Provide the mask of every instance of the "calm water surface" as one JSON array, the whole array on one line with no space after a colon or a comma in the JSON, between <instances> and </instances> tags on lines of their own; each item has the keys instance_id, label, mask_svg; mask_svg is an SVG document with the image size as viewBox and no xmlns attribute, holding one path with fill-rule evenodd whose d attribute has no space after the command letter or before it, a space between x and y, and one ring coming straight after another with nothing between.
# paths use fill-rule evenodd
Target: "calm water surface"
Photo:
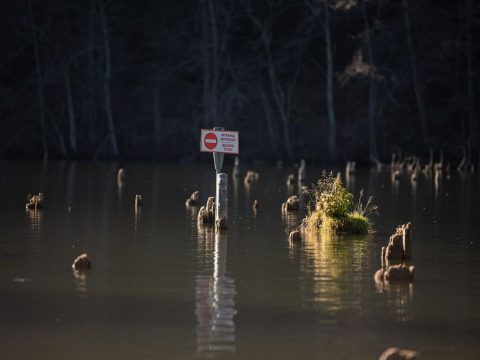
<instances>
[{"instance_id":1,"label":"calm water surface","mask_svg":"<svg viewBox=\"0 0 480 360\"><path fill-rule=\"evenodd\" d=\"M286 229L299 223L303 213L283 216L279 207L289 194L297 193L299 189L288 189L285 180L289 169L257 168L261 175L258 185L248 190L241 181L229 183L230 224L227 233L217 237L211 229L197 228L195 210L185 209L184 200L195 190L200 190L202 203L215 191L213 165L178 165L126 164L126 181L122 188L116 183L118 164L53 162L47 163L2 161L0 177L0 350L4 359L186 359L199 358L288 359L376 359L385 348L395 346L417 349L427 359L478 359L480 348L480 193L478 175L454 175L437 183L422 176L416 185L405 178L392 185L388 173L362 169L345 183L357 195L362 188L380 207L380 215L374 218L378 234L370 236L329 237L310 239L300 246L289 247ZM372 277L380 265L380 251L397 224L413 222L413 262L416 267L416 281L412 284L394 284L378 287ZM75 276L70 267L72 259L86 251L93 260L93 268L87 276ZM35 213L24 209L26 193L45 192L45 208ZM316 181L323 167L309 166L308 182ZM136 213L133 200L136 193L143 194L144 206ZM250 207L255 198L260 202L260 208L255 214Z\"/></svg>"}]
</instances>

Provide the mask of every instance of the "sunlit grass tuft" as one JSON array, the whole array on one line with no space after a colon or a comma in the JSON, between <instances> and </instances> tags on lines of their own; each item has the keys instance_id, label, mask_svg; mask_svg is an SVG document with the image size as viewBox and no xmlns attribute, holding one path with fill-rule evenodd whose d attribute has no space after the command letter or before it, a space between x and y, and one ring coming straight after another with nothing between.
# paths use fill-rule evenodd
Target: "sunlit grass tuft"
<instances>
[{"instance_id":1,"label":"sunlit grass tuft","mask_svg":"<svg viewBox=\"0 0 480 360\"><path fill-rule=\"evenodd\" d=\"M332 173L323 172L322 176L316 185L306 189L306 193L311 196L312 200L310 204L308 214L303 220L301 226L301 230L313 234L317 234L322 231L338 233L359 234L366 234L372 230L373 224L370 218L372 214L378 214L378 207L372 203L372 198L371 196L365 204L362 203L363 191L361 191L358 202L354 206L353 199L353 195L345 189L339 176L335 177Z\"/></svg>"}]
</instances>

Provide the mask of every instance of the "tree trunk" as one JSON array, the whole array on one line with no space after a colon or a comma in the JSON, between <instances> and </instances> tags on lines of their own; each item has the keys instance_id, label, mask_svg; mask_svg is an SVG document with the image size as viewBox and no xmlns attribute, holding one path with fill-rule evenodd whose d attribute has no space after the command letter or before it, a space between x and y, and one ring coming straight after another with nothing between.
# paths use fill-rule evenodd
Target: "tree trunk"
<instances>
[{"instance_id":1,"label":"tree trunk","mask_svg":"<svg viewBox=\"0 0 480 360\"><path fill-rule=\"evenodd\" d=\"M326 63L326 95L327 115L329 127L328 146L329 156L331 160L337 160L336 147L336 121L334 103L334 77L333 62L330 27L330 15L329 2L324 0L324 23L325 41Z\"/></svg>"},{"instance_id":2,"label":"tree trunk","mask_svg":"<svg viewBox=\"0 0 480 360\"><path fill-rule=\"evenodd\" d=\"M37 85L39 104L40 117L41 137L43 152L43 156L44 160L48 159L48 149L46 129L45 118L45 109L43 89L43 79L40 60L38 45L37 31L34 16L33 8L31 0L29 0L29 9L30 21L32 29L32 36L34 51L35 62L37 75Z\"/></svg>"},{"instance_id":3,"label":"tree trunk","mask_svg":"<svg viewBox=\"0 0 480 360\"><path fill-rule=\"evenodd\" d=\"M210 46L208 26L208 13L207 9L208 5L206 2L208 0L203 0L200 4L201 9L202 29L202 46L203 68L203 97L204 119L203 127L207 128L211 127L211 114L210 99L211 95L210 93L211 83L210 60L209 46Z\"/></svg>"},{"instance_id":4,"label":"tree trunk","mask_svg":"<svg viewBox=\"0 0 480 360\"><path fill-rule=\"evenodd\" d=\"M211 48L212 68L211 77L210 101L211 113L212 119L211 120L214 126L218 126L218 92L219 70L218 56L219 56L218 36L218 32L216 15L213 3L213 0L208 0L208 9L210 20L210 26L212 43Z\"/></svg>"},{"instance_id":5,"label":"tree trunk","mask_svg":"<svg viewBox=\"0 0 480 360\"><path fill-rule=\"evenodd\" d=\"M262 100L264 106L266 122L267 122L267 127L269 134L272 148L273 148L275 155L278 161L280 159L280 155L278 150L276 138L277 138L276 133L273 126L272 118L272 114L269 102L266 94L264 90L261 85L258 85Z\"/></svg>"},{"instance_id":6,"label":"tree trunk","mask_svg":"<svg viewBox=\"0 0 480 360\"><path fill-rule=\"evenodd\" d=\"M160 130L161 125L160 102L160 95L158 85L155 85L153 91L153 120L152 118L153 124L153 132L154 138L155 148L157 152L159 151L160 143L160 135L161 137Z\"/></svg>"},{"instance_id":7,"label":"tree trunk","mask_svg":"<svg viewBox=\"0 0 480 360\"><path fill-rule=\"evenodd\" d=\"M247 12L250 18L259 31L265 51L267 56L268 74L270 86L276 107L283 125L283 135L288 158L292 161L293 155L289 125L289 118L287 108L288 107L287 100L277 76L275 66L272 57L270 43L270 35L257 18L253 14L249 8L247 8Z\"/></svg>"},{"instance_id":8,"label":"tree trunk","mask_svg":"<svg viewBox=\"0 0 480 360\"><path fill-rule=\"evenodd\" d=\"M472 56L473 58L472 43L472 14L474 10L473 1L471 0L467 0L466 19L466 40L467 74L467 93L468 119L471 136L472 151L477 157L477 161L480 161L480 152L478 134L478 125L475 116L475 100L474 77L475 75L472 63L473 63Z\"/></svg>"},{"instance_id":9,"label":"tree trunk","mask_svg":"<svg viewBox=\"0 0 480 360\"><path fill-rule=\"evenodd\" d=\"M94 44L95 40L95 23L96 13L95 0L91 0L88 28L88 44L86 77L87 83L87 89L84 96L84 116L86 117L89 152L94 154L96 141L95 116L95 95L97 91L97 85L95 73Z\"/></svg>"},{"instance_id":10,"label":"tree trunk","mask_svg":"<svg viewBox=\"0 0 480 360\"><path fill-rule=\"evenodd\" d=\"M361 8L366 30L366 45L368 62L370 66L369 75L369 93L368 116L368 128L369 150L369 159L374 163L378 163L378 154L376 136L376 128L375 124L376 118L377 96L377 86L374 72L375 66L372 47L371 46L370 27L369 25L365 7L365 2L362 0Z\"/></svg>"},{"instance_id":11,"label":"tree trunk","mask_svg":"<svg viewBox=\"0 0 480 360\"><path fill-rule=\"evenodd\" d=\"M67 105L68 120L69 128L69 147L72 152L75 153L77 152L76 137L76 133L75 114L74 109L72 92L68 66L65 66L65 83L66 87Z\"/></svg>"},{"instance_id":12,"label":"tree trunk","mask_svg":"<svg viewBox=\"0 0 480 360\"><path fill-rule=\"evenodd\" d=\"M424 142L428 143L429 139L427 126L426 121L426 116L423 99L421 91L421 86L418 77L416 63L416 59L411 36L411 27L408 6L407 0L402 0L406 35L410 61L415 94L419 114L420 126L421 130L422 138Z\"/></svg>"},{"instance_id":13,"label":"tree trunk","mask_svg":"<svg viewBox=\"0 0 480 360\"><path fill-rule=\"evenodd\" d=\"M107 120L108 130L108 136L110 141L112 153L118 157L119 153L117 142L114 122L111 105L111 91L110 87L111 75L111 62L110 53L109 36L106 16L104 8L103 0L99 0L99 5L100 13L102 24L103 35L105 63L104 82L104 86L105 108Z\"/></svg>"}]
</instances>

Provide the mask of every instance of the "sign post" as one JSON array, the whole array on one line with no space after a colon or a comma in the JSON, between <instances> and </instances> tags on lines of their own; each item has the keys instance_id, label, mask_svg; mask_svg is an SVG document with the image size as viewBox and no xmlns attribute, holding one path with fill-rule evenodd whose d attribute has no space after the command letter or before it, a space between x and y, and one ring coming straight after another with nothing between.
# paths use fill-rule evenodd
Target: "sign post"
<instances>
[{"instance_id":1,"label":"sign post","mask_svg":"<svg viewBox=\"0 0 480 360\"><path fill-rule=\"evenodd\" d=\"M220 127L216 127L212 130L202 129L201 132L200 151L205 152L212 152L216 174L216 186L215 209L215 222L216 230L224 230L227 228L228 212L228 175L221 172L224 158L224 154L239 154L239 139L238 132L234 131L224 131L224 129Z\"/></svg>"},{"instance_id":2,"label":"sign post","mask_svg":"<svg viewBox=\"0 0 480 360\"><path fill-rule=\"evenodd\" d=\"M217 175L220 174L222 169L224 157L224 153L214 152L213 153L214 165L216 172ZM215 132L216 131L221 131L225 129L221 127L220 127L214 127ZM212 134L214 133L209 133Z\"/></svg>"}]
</instances>

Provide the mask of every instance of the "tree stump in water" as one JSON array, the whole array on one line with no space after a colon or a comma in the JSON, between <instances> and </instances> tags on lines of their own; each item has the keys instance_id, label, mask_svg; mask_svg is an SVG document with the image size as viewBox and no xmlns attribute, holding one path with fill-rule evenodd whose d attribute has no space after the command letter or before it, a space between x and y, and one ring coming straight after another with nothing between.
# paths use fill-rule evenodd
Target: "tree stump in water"
<instances>
[{"instance_id":1,"label":"tree stump in water","mask_svg":"<svg viewBox=\"0 0 480 360\"><path fill-rule=\"evenodd\" d=\"M298 196L294 195L288 198L286 202L282 204L282 212L286 212L299 210L300 206L300 204Z\"/></svg>"},{"instance_id":2,"label":"tree stump in water","mask_svg":"<svg viewBox=\"0 0 480 360\"><path fill-rule=\"evenodd\" d=\"M33 210L41 209L43 206L43 202L44 198L43 193L38 193L38 195L30 195L32 194L27 195L27 198L26 209L35 209Z\"/></svg>"},{"instance_id":3,"label":"tree stump in water","mask_svg":"<svg viewBox=\"0 0 480 360\"><path fill-rule=\"evenodd\" d=\"M376 272L374 277L376 282L391 281L406 281L410 282L414 280L414 266L407 266L403 264L388 266L387 269L381 269Z\"/></svg>"},{"instance_id":4,"label":"tree stump in water","mask_svg":"<svg viewBox=\"0 0 480 360\"><path fill-rule=\"evenodd\" d=\"M215 220L215 198L213 197L209 197L205 206L202 206L199 211L197 218L197 222L202 225L210 224L214 224Z\"/></svg>"},{"instance_id":5,"label":"tree stump in water","mask_svg":"<svg viewBox=\"0 0 480 360\"><path fill-rule=\"evenodd\" d=\"M293 230L295 231L290 232L289 236L289 240L290 244L302 243L300 242L302 241L301 232L298 230Z\"/></svg>"},{"instance_id":6,"label":"tree stump in water","mask_svg":"<svg viewBox=\"0 0 480 360\"><path fill-rule=\"evenodd\" d=\"M191 195L186 201L186 206L189 207L197 206L199 202L199 191L196 191L191 194Z\"/></svg>"},{"instance_id":7,"label":"tree stump in water","mask_svg":"<svg viewBox=\"0 0 480 360\"><path fill-rule=\"evenodd\" d=\"M87 270L91 269L92 265L91 262L86 253L85 253L83 254L82 254L75 259L72 265L72 268L75 270Z\"/></svg>"},{"instance_id":8,"label":"tree stump in water","mask_svg":"<svg viewBox=\"0 0 480 360\"><path fill-rule=\"evenodd\" d=\"M398 226L395 233L390 237L387 247L382 247L382 262L384 261L386 263L390 260L404 260L412 258L411 243L411 222Z\"/></svg>"},{"instance_id":9,"label":"tree stump in water","mask_svg":"<svg viewBox=\"0 0 480 360\"><path fill-rule=\"evenodd\" d=\"M415 360L420 359L420 356L418 352L413 350L394 348L390 348L386 350L380 355L379 360Z\"/></svg>"},{"instance_id":10,"label":"tree stump in water","mask_svg":"<svg viewBox=\"0 0 480 360\"><path fill-rule=\"evenodd\" d=\"M246 175L244 179L245 186L246 185L251 185L259 181L259 173L249 170Z\"/></svg>"}]
</instances>

